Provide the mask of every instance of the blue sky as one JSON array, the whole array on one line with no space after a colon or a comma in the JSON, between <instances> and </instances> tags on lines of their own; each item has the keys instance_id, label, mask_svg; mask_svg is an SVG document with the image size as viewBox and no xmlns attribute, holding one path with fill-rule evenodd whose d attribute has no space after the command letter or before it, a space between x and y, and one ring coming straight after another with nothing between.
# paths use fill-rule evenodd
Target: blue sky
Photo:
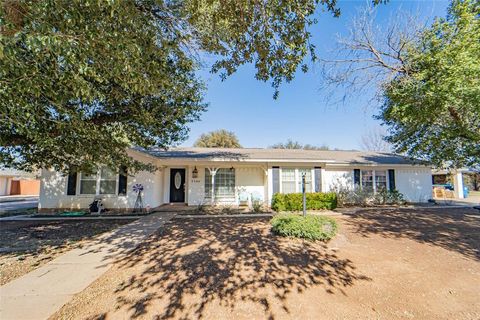
<instances>
[{"instance_id":1,"label":"blue sky","mask_svg":"<svg viewBox=\"0 0 480 320\"><path fill-rule=\"evenodd\" d=\"M208 110L202 115L201 120L190 125L189 138L181 146L191 146L200 134L222 128L235 132L243 147L264 147L291 139L306 144L321 145L326 144L332 148L347 149L359 149L362 134L379 126L380 122L371 117L377 113L377 105L366 106L363 97L357 97L340 106L327 106L324 97L325 93L320 90L320 81L319 67L311 64L309 73L298 72L294 80L281 86L279 99L273 100L273 90L269 84L258 81L254 78L255 70L251 65L242 66L235 74L223 81L215 74L210 74L206 68L199 75L207 82L208 88L206 100L209 104ZM350 1L338 0L342 16L334 19L330 13L322 13L318 15L319 23L311 28L318 55L326 58L334 47L337 34L346 34L349 22L360 7L366 5L366 1ZM391 1L387 4L378 6L377 23L386 23L399 9L417 12L421 18L430 21L436 16L445 17L449 2L437 0L411 1Z\"/></svg>"}]
</instances>

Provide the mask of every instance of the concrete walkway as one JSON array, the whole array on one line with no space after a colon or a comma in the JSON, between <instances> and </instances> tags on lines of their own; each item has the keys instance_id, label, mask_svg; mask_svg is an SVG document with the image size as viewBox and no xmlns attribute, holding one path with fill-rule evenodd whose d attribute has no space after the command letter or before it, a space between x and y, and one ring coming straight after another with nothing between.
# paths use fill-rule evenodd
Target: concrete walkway
<instances>
[{"instance_id":1,"label":"concrete walkway","mask_svg":"<svg viewBox=\"0 0 480 320\"><path fill-rule=\"evenodd\" d=\"M38 201L39 197L38 195L10 195L6 196L0 196L0 203L7 202L26 201Z\"/></svg>"},{"instance_id":2,"label":"concrete walkway","mask_svg":"<svg viewBox=\"0 0 480 320\"><path fill-rule=\"evenodd\" d=\"M84 248L74 249L55 259L43 266L31 272L0 287L0 319L4 320L17 319L46 319L59 309L75 295L83 290L104 273L117 260L127 255L130 250L136 247L146 238L176 215L172 212L163 212L153 214L121 227L97 238Z\"/></svg>"}]
</instances>

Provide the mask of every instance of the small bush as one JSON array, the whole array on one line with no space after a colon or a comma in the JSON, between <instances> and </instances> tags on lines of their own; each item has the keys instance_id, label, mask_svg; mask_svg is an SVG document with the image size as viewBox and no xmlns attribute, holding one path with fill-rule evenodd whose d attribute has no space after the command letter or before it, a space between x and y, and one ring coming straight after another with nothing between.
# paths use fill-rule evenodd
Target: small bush
<instances>
[{"instance_id":1,"label":"small bush","mask_svg":"<svg viewBox=\"0 0 480 320\"><path fill-rule=\"evenodd\" d=\"M272 202L272 209L277 212L282 211L299 211L303 210L303 197L302 193L295 193L285 194L277 193L273 195ZM328 193L322 193L306 193L306 206L307 210L335 209L337 206L337 196L334 192Z\"/></svg>"},{"instance_id":2,"label":"small bush","mask_svg":"<svg viewBox=\"0 0 480 320\"><path fill-rule=\"evenodd\" d=\"M347 187L342 186L338 186L334 188L337 195L337 202L339 207L354 206L363 206L386 205L398 205L405 204L406 202L402 193L397 190L389 191L384 189L375 193L371 190L359 188L352 189Z\"/></svg>"},{"instance_id":3,"label":"small bush","mask_svg":"<svg viewBox=\"0 0 480 320\"><path fill-rule=\"evenodd\" d=\"M262 202L258 200L254 200L252 203L252 208L253 212L258 213L260 213L264 211L264 206Z\"/></svg>"},{"instance_id":4,"label":"small bush","mask_svg":"<svg viewBox=\"0 0 480 320\"><path fill-rule=\"evenodd\" d=\"M287 237L294 237L312 240L319 240L326 241L331 239L336 233L338 227L336 221L332 218L320 216L308 215L305 217L301 215L291 214L281 214L276 216L271 220L272 230L276 234Z\"/></svg>"}]
</instances>

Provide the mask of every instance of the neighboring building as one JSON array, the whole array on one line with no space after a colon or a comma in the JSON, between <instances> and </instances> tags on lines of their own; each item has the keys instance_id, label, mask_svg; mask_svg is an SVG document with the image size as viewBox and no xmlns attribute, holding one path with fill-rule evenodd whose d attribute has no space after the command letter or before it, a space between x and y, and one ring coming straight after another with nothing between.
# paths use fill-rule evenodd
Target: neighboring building
<instances>
[{"instance_id":1,"label":"neighboring building","mask_svg":"<svg viewBox=\"0 0 480 320\"><path fill-rule=\"evenodd\" d=\"M180 148L167 151L131 149L128 153L138 160L158 166L159 170L155 172L139 172L131 176L116 174L105 168L92 175L73 173L67 176L50 170L42 170L39 209L43 211L62 209L74 209L87 208L95 196L101 196L107 208L116 209L130 209L134 207L136 195L132 190L133 184L142 184L144 188L143 196L145 204L153 208L164 204L175 203L194 205L215 203L236 205L254 199L270 204L273 194L277 192L285 193L301 191L301 176L305 173L307 182L307 192L328 192L340 185L347 188L353 188L356 183L361 187L376 190L382 188L399 190L409 202L424 202L431 198L432 188L431 168L427 166L417 165L404 157L385 153L350 151L331 151L276 149L254 149Z\"/></svg>"},{"instance_id":2,"label":"neighboring building","mask_svg":"<svg viewBox=\"0 0 480 320\"><path fill-rule=\"evenodd\" d=\"M31 173L23 171L5 168L0 170L0 196L17 195L39 195L40 186L40 182L37 177L38 173Z\"/></svg>"},{"instance_id":3,"label":"neighboring building","mask_svg":"<svg viewBox=\"0 0 480 320\"><path fill-rule=\"evenodd\" d=\"M475 171L464 168L460 169L446 170L432 169L432 181L434 188L434 196L441 199L446 194L448 198L448 190L444 193L440 192L436 189L442 189L446 187L448 189L451 185L451 197L453 198L462 199L467 197L468 191L468 187L465 180L465 175L471 174Z\"/></svg>"}]
</instances>

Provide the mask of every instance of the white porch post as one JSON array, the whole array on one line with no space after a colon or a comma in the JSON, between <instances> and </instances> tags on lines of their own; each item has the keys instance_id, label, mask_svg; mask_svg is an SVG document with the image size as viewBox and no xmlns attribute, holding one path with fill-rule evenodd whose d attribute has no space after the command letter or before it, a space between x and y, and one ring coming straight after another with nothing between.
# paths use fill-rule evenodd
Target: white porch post
<instances>
[{"instance_id":1,"label":"white porch post","mask_svg":"<svg viewBox=\"0 0 480 320\"><path fill-rule=\"evenodd\" d=\"M463 182L463 176L461 170L460 172L456 171L454 174L454 190L457 198L462 199L464 198L463 187L464 187Z\"/></svg>"},{"instance_id":2,"label":"white porch post","mask_svg":"<svg viewBox=\"0 0 480 320\"><path fill-rule=\"evenodd\" d=\"M320 187L319 191L322 192L327 192L325 176L325 165L322 165L321 169L320 170Z\"/></svg>"},{"instance_id":3,"label":"white porch post","mask_svg":"<svg viewBox=\"0 0 480 320\"><path fill-rule=\"evenodd\" d=\"M211 191L211 201L213 205L215 202L215 177L217 170L217 168L208 168L211 175L211 186L212 184Z\"/></svg>"}]
</instances>

